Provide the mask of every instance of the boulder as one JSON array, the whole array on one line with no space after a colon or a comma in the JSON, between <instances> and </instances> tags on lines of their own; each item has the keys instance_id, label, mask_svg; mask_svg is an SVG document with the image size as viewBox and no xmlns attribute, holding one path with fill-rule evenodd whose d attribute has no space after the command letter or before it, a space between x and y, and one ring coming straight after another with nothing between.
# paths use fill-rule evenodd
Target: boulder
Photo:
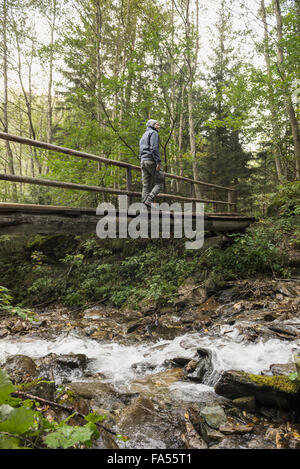
<instances>
[{"instance_id":1,"label":"boulder","mask_svg":"<svg viewBox=\"0 0 300 469\"><path fill-rule=\"evenodd\" d=\"M173 449L182 448L182 444L181 435L185 429L184 420L181 409L174 405L169 407L154 397L147 393L147 395L142 393L120 412L116 425L118 432L124 434L129 437L126 447L128 449L165 449L163 448Z\"/></svg>"},{"instance_id":2,"label":"boulder","mask_svg":"<svg viewBox=\"0 0 300 469\"><path fill-rule=\"evenodd\" d=\"M291 381L288 376L269 376L257 375L240 371L230 370L224 372L215 387L216 393L230 399L234 399L246 396L254 396L257 404L261 406L277 408L292 409L298 409L300 404L299 381Z\"/></svg>"},{"instance_id":3,"label":"boulder","mask_svg":"<svg viewBox=\"0 0 300 469\"><path fill-rule=\"evenodd\" d=\"M58 384L67 383L79 379L84 375L84 371L87 365L87 359L86 355L82 354L72 354L74 353L58 355L53 353L51 353L46 356L36 361L39 365L39 375L46 379L53 380Z\"/></svg>"},{"instance_id":4,"label":"boulder","mask_svg":"<svg viewBox=\"0 0 300 469\"><path fill-rule=\"evenodd\" d=\"M23 382L28 382L33 380L38 375L37 368L36 364L33 359L25 355L18 354L20 355L14 355L9 357L3 366L3 367L10 377L12 381L16 384Z\"/></svg>"},{"instance_id":5,"label":"boulder","mask_svg":"<svg viewBox=\"0 0 300 469\"><path fill-rule=\"evenodd\" d=\"M22 386L21 390L34 396L36 396L50 401L54 401L55 399L56 386L54 382L52 381L46 381L39 378L39 379L33 381Z\"/></svg>"},{"instance_id":6,"label":"boulder","mask_svg":"<svg viewBox=\"0 0 300 469\"><path fill-rule=\"evenodd\" d=\"M88 381L68 383L67 388L76 394L75 395L91 401L91 404L94 409L96 407L106 409L109 411L118 409L123 407L128 404L135 395L130 393L120 393L115 390L112 385L103 382L99 380L95 380L91 381Z\"/></svg>"}]
</instances>

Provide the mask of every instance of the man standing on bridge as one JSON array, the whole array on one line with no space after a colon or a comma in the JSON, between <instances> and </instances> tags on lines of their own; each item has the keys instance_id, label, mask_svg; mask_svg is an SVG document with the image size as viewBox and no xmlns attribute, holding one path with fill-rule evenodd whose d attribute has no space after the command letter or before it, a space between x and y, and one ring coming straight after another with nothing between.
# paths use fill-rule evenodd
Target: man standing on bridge
<instances>
[{"instance_id":1,"label":"man standing on bridge","mask_svg":"<svg viewBox=\"0 0 300 469\"><path fill-rule=\"evenodd\" d=\"M160 125L158 121L153 119L149 119L146 125L146 130L139 142L139 149L140 147L139 157L141 161L142 183L142 201L147 207L151 207L151 205L158 193L162 191L164 186L164 175L161 169L161 162L159 148L159 137L158 133L160 129ZM154 187L151 189L152 178L154 181Z\"/></svg>"}]
</instances>

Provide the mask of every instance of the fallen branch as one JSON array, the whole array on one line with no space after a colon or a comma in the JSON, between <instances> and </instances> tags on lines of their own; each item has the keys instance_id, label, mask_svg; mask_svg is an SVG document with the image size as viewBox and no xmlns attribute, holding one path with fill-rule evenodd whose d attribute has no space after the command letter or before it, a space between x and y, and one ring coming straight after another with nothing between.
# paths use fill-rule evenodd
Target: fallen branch
<instances>
[{"instance_id":1,"label":"fallen branch","mask_svg":"<svg viewBox=\"0 0 300 469\"><path fill-rule=\"evenodd\" d=\"M21 398L34 400L50 406L59 408L75 414L83 418L84 420L85 416L85 415L77 411L74 407L63 404L55 403L57 402L52 401L21 391L16 391L12 392L12 397L17 397ZM101 429L102 429L115 436L117 435L117 433L101 424L97 422L96 421L96 425Z\"/></svg>"},{"instance_id":2,"label":"fallen branch","mask_svg":"<svg viewBox=\"0 0 300 469\"><path fill-rule=\"evenodd\" d=\"M2 435L11 437L16 439L20 439L34 447L36 449L44 449L34 444L33 443L30 439L18 434L13 434L8 432L2 431L0 431L1 436Z\"/></svg>"}]
</instances>

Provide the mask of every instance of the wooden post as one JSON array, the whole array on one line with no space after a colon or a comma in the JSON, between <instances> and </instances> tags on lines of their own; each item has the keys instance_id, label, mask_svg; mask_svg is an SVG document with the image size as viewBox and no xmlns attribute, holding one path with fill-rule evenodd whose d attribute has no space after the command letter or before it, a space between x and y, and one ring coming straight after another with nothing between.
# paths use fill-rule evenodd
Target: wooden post
<instances>
[{"instance_id":1,"label":"wooden post","mask_svg":"<svg viewBox=\"0 0 300 469\"><path fill-rule=\"evenodd\" d=\"M132 175L131 170L130 168L126 168L126 190L128 191L132 191ZM132 201L132 197L129 195L128 194L127 199L128 205L130 205Z\"/></svg>"},{"instance_id":2,"label":"wooden post","mask_svg":"<svg viewBox=\"0 0 300 469\"><path fill-rule=\"evenodd\" d=\"M234 205L236 201L236 192L234 191L230 191L229 189L228 194L228 203L227 210L230 214L230 212L235 212L236 210L236 205Z\"/></svg>"},{"instance_id":3,"label":"wooden post","mask_svg":"<svg viewBox=\"0 0 300 469\"><path fill-rule=\"evenodd\" d=\"M191 182L190 185L190 197L192 198L196 198L196 195L195 186L193 182ZM195 211L196 209L195 203L193 200L192 205L192 211Z\"/></svg>"}]
</instances>

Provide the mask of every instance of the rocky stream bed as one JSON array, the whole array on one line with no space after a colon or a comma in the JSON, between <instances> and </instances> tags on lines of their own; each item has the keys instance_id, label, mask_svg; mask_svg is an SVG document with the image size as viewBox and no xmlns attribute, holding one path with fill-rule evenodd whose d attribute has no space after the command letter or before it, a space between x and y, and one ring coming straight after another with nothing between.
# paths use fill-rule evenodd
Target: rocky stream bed
<instances>
[{"instance_id":1,"label":"rocky stream bed","mask_svg":"<svg viewBox=\"0 0 300 469\"><path fill-rule=\"evenodd\" d=\"M196 285L189 278L178 292L178 299L167 307L159 308L154 302L142 305L139 311L116 309L102 303L90 305L87 309L72 310L53 304L35 311L38 321L29 322L1 313L0 340L0 364L23 391L39 397L42 411L48 420L65 418L69 413L64 406L70 406L81 414L93 411L106 416L103 425L112 432L102 429L102 436L96 443L96 448L175 449L259 449L300 449L300 396L293 353L300 349L300 282L296 279L287 281L264 278L234 282L222 291L214 291L213 287ZM113 432L128 436L127 442L116 440ZM80 419L80 414L73 421Z\"/></svg>"}]
</instances>

